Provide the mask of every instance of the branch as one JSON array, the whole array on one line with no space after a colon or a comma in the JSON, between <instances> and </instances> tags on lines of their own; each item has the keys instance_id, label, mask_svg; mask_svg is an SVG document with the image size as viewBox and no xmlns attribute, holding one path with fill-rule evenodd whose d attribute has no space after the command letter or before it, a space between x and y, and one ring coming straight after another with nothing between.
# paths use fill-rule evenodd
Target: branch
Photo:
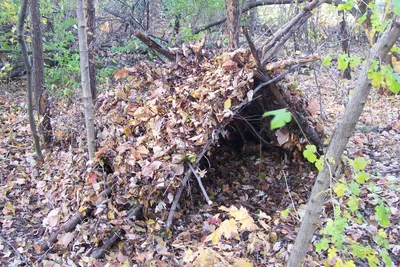
<instances>
[{"instance_id":1,"label":"branch","mask_svg":"<svg viewBox=\"0 0 400 267\"><path fill-rule=\"evenodd\" d=\"M145 44L152 50L157 52L163 55L169 59L169 60L173 60L175 59L175 55L168 50L164 48L157 43L151 39L146 35L138 30L136 30L134 34L139 39Z\"/></svg>"},{"instance_id":2,"label":"branch","mask_svg":"<svg viewBox=\"0 0 400 267\"><path fill-rule=\"evenodd\" d=\"M246 5L242 10L241 12L242 14L248 11L253 8L266 5L288 4L292 4L296 1L292 0L263 0L259 1L256 1L248 3ZM217 21L213 22L198 29L193 29L193 34L196 34L215 26L219 25L225 22L228 19L225 17ZM298 3L306 2L305 1L305 0L299 0Z\"/></svg>"},{"instance_id":3,"label":"branch","mask_svg":"<svg viewBox=\"0 0 400 267\"><path fill-rule=\"evenodd\" d=\"M297 2L293 0L263 0L261 1L256 1L245 4L247 5L241 10L242 14L252 9L260 6L273 5L293 4ZM221 24L225 22L228 18L224 17L223 18L217 21L212 22L206 25L192 31L193 34L197 34L208 29ZM362 13L357 9L353 7L350 11L351 14L356 18L362 16ZM333 0L329 0L325 2L336 6L342 3L346 3L343 1ZM302 0L298 0L297 3L302 3L308 1Z\"/></svg>"}]
</instances>

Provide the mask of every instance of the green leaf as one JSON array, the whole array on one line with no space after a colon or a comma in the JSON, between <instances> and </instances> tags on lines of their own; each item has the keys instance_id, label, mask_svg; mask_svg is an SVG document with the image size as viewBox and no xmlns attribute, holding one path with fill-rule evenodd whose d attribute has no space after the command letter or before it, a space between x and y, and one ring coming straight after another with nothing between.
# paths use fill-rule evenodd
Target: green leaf
<instances>
[{"instance_id":1,"label":"green leaf","mask_svg":"<svg viewBox=\"0 0 400 267\"><path fill-rule=\"evenodd\" d=\"M287 217L290 213L290 209L288 208L283 211L281 213L283 217Z\"/></svg>"},{"instance_id":2,"label":"green leaf","mask_svg":"<svg viewBox=\"0 0 400 267\"><path fill-rule=\"evenodd\" d=\"M359 205L359 199L355 198L357 197L350 196L352 197L349 197L347 204L349 208L352 212L354 212L358 209Z\"/></svg>"},{"instance_id":3,"label":"green leaf","mask_svg":"<svg viewBox=\"0 0 400 267\"><path fill-rule=\"evenodd\" d=\"M319 172L320 171L323 169L324 164L323 157L321 157L315 161L315 165Z\"/></svg>"},{"instance_id":4,"label":"green leaf","mask_svg":"<svg viewBox=\"0 0 400 267\"><path fill-rule=\"evenodd\" d=\"M336 183L333 189L337 196L340 197L344 195L346 189L346 185L344 183L340 182Z\"/></svg>"},{"instance_id":5,"label":"green leaf","mask_svg":"<svg viewBox=\"0 0 400 267\"><path fill-rule=\"evenodd\" d=\"M382 204L380 205L375 207L375 216L379 224L383 227L387 227L389 223L389 219L387 215L388 214L391 212Z\"/></svg>"},{"instance_id":6,"label":"green leaf","mask_svg":"<svg viewBox=\"0 0 400 267\"><path fill-rule=\"evenodd\" d=\"M326 251L329 247L328 241L324 236L320 241L315 243L316 250L317 252Z\"/></svg>"},{"instance_id":7,"label":"green leaf","mask_svg":"<svg viewBox=\"0 0 400 267\"><path fill-rule=\"evenodd\" d=\"M332 58L329 54L328 56L326 56L322 63L322 65L327 67L328 66L331 64Z\"/></svg>"},{"instance_id":8,"label":"green leaf","mask_svg":"<svg viewBox=\"0 0 400 267\"><path fill-rule=\"evenodd\" d=\"M272 130L283 127L284 126L289 122L290 122L292 117L290 112L289 112L285 109L278 109L280 110L276 110L265 112L262 117L273 116L275 117L271 120L270 128Z\"/></svg>"},{"instance_id":9,"label":"green leaf","mask_svg":"<svg viewBox=\"0 0 400 267\"><path fill-rule=\"evenodd\" d=\"M353 68L357 66L361 63L361 59L358 57L355 56L351 58L350 61L350 67Z\"/></svg>"},{"instance_id":10,"label":"green leaf","mask_svg":"<svg viewBox=\"0 0 400 267\"><path fill-rule=\"evenodd\" d=\"M189 162L194 163L196 160L196 156L192 154L188 154L187 153L186 158Z\"/></svg>"},{"instance_id":11,"label":"green leaf","mask_svg":"<svg viewBox=\"0 0 400 267\"><path fill-rule=\"evenodd\" d=\"M386 250L385 248L380 251L380 256L382 257L382 261L384 262L386 266L392 266L393 264L392 259L391 259L389 254L387 250L387 248Z\"/></svg>"},{"instance_id":12,"label":"green leaf","mask_svg":"<svg viewBox=\"0 0 400 267\"><path fill-rule=\"evenodd\" d=\"M356 159L355 157L354 164L354 169L357 173L357 171L361 171L365 169L365 168L369 162L364 159L365 158L358 157Z\"/></svg>"},{"instance_id":13,"label":"green leaf","mask_svg":"<svg viewBox=\"0 0 400 267\"><path fill-rule=\"evenodd\" d=\"M371 255L368 255L368 263L370 267L374 267L378 266L380 262L379 263L379 259L373 254L369 254Z\"/></svg>"},{"instance_id":14,"label":"green leaf","mask_svg":"<svg viewBox=\"0 0 400 267\"><path fill-rule=\"evenodd\" d=\"M359 183L352 182L349 184L349 188L350 192L357 196L359 196L360 192L360 188L358 184Z\"/></svg>"},{"instance_id":15,"label":"green leaf","mask_svg":"<svg viewBox=\"0 0 400 267\"><path fill-rule=\"evenodd\" d=\"M348 56L344 54L342 54L338 56L338 69L342 70L346 70L348 66L349 62Z\"/></svg>"},{"instance_id":16,"label":"green leaf","mask_svg":"<svg viewBox=\"0 0 400 267\"><path fill-rule=\"evenodd\" d=\"M369 174L365 172L358 172L355 179L357 182L358 183L360 184L366 182L369 178Z\"/></svg>"},{"instance_id":17,"label":"green leaf","mask_svg":"<svg viewBox=\"0 0 400 267\"><path fill-rule=\"evenodd\" d=\"M363 259L367 257L368 253L368 249L364 246L360 244L352 244L351 247L353 256L357 257L358 258Z\"/></svg>"},{"instance_id":18,"label":"green leaf","mask_svg":"<svg viewBox=\"0 0 400 267\"><path fill-rule=\"evenodd\" d=\"M362 14L364 15L358 19L358 23L361 24L365 21L367 17L367 13L364 13L366 14Z\"/></svg>"},{"instance_id":19,"label":"green leaf","mask_svg":"<svg viewBox=\"0 0 400 267\"><path fill-rule=\"evenodd\" d=\"M308 161L312 163L316 162L317 158L317 156L315 154L316 150L316 146L314 145L307 145L305 151L303 151L303 155Z\"/></svg>"}]
</instances>

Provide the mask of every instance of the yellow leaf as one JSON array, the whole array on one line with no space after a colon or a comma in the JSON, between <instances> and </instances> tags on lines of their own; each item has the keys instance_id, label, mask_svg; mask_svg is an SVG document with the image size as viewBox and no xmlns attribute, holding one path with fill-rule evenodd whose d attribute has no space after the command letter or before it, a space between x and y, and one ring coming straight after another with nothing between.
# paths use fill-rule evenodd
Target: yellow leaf
<instances>
[{"instance_id":1,"label":"yellow leaf","mask_svg":"<svg viewBox=\"0 0 400 267\"><path fill-rule=\"evenodd\" d=\"M10 212L12 212L14 216L15 214L15 209L11 202L6 202L6 203L3 209L3 214L6 215Z\"/></svg>"},{"instance_id":2,"label":"yellow leaf","mask_svg":"<svg viewBox=\"0 0 400 267\"><path fill-rule=\"evenodd\" d=\"M351 261L346 261L344 265L344 267L356 267L356 266L353 261L354 260L349 260Z\"/></svg>"},{"instance_id":3,"label":"yellow leaf","mask_svg":"<svg viewBox=\"0 0 400 267\"><path fill-rule=\"evenodd\" d=\"M335 266L336 267L343 267L343 261L339 258L336 263Z\"/></svg>"},{"instance_id":4,"label":"yellow leaf","mask_svg":"<svg viewBox=\"0 0 400 267\"><path fill-rule=\"evenodd\" d=\"M207 237L204 242L206 242L211 241L213 245L214 244L218 244L221 237L221 233L218 227L214 232L207 236Z\"/></svg>"},{"instance_id":5,"label":"yellow leaf","mask_svg":"<svg viewBox=\"0 0 400 267\"><path fill-rule=\"evenodd\" d=\"M185 263L191 262L196 258L197 254L198 253L194 253L191 249L189 249L184 252L183 261Z\"/></svg>"},{"instance_id":6,"label":"yellow leaf","mask_svg":"<svg viewBox=\"0 0 400 267\"><path fill-rule=\"evenodd\" d=\"M250 216L240 221L241 225L240 229L241 231L243 230L254 231L259 229L259 228L255 223L253 219Z\"/></svg>"},{"instance_id":7,"label":"yellow leaf","mask_svg":"<svg viewBox=\"0 0 400 267\"><path fill-rule=\"evenodd\" d=\"M234 266L247 267L253 267L253 264L246 259L239 258L235 258L233 259L235 263Z\"/></svg>"},{"instance_id":8,"label":"yellow leaf","mask_svg":"<svg viewBox=\"0 0 400 267\"><path fill-rule=\"evenodd\" d=\"M87 207L85 206L81 206L78 211L81 213L84 213L86 211Z\"/></svg>"},{"instance_id":9,"label":"yellow leaf","mask_svg":"<svg viewBox=\"0 0 400 267\"><path fill-rule=\"evenodd\" d=\"M328 259L332 259L332 258L336 257L336 251L335 247L331 247L328 251Z\"/></svg>"},{"instance_id":10,"label":"yellow leaf","mask_svg":"<svg viewBox=\"0 0 400 267\"><path fill-rule=\"evenodd\" d=\"M225 236L225 238L229 239L233 237L236 237L236 239L239 239L238 234L238 228L236 223L237 223L234 219L230 219L222 222L219 228L218 228L221 233L221 235Z\"/></svg>"},{"instance_id":11,"label":"yellow leaf","mask_svg":"<svg viewBox=\"0 0 400 267\"><path fill-rule=\"evenodd\" d=\"M229 97L224 103L224 109L230 109L231 105L231 100Z\"/></svg>"}]
</instances>

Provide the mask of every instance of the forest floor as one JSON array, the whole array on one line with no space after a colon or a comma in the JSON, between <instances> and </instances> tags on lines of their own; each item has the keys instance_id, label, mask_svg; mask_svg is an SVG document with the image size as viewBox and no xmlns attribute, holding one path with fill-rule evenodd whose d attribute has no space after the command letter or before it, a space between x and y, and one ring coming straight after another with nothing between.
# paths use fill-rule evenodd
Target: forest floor
<instances>
[{"instance_id":1,"label":"forest floor","mask_svg":"<svg viewBox=\"0 0 400 267\"><path fill-rule=\"evenodd\" d=\"M84 134L81 107L64 101L54 106L52 119L57 147L46 153L45 163L39 166L35 159L27 117L26 95L21 84L15 84L15 88L4 87L0 89L0 207L2 211L0 215L0 265L5 266L35 265L40 263L44 266L104 266L107 261L113 266L187 266L196 265L194 259L201 256L215 257L215 261L228 262L231 256L239 264L241 259L247 259L258 266L282 266L288 256L288 250L295 239L299 224L298 216L302 215L317 172L310 164L279 151L263 151L258 144L248 144L239 151L229 144L216 148L209 160L210 168L203 182L214 205L207 205L195 182L191 182L190 190L182 197L180 207L177 211L172 233L164 233L160 227L168 211L160 218L150 216L145 220L138 220L133 223L137 233L127 235L107 252L104 260L89 260L90 252L101 244L114 231L123 212L106 200L107 211L86 219L71 233L62 233L58 241L52 249L41 251L40 245L48 239L51 232L58 228L80 209L90 196L82 193L85 189L86 159L85 147L80 140ZM377 182L373 193L367 185L361 189L362 215L366 218L372 218L377 195L386 200L391 208L390 222L386 230L389 242L389 251L396 267L400 265L400 96L381 95L373 90L345 153L347 158L363 157L371 162L367 168L372 180ZM322 115L318 107L315 116L319 116L328 136L332 133L334 126L344 110L349 88L354 88L354 82L340 82L338 72L323 70L318 75L318 87L313 76L298 75L287 78L297 83L311 103L322 103ZM257 238L243 233L238 240L224 240L215 245L204 245L204 241L216 228L217 213L224 213L218 207L243 206L255 218L263 218ZM354 225L347 234L350 239L367 244L371 241L370 234L378 226ZM307 266L334 265L335 259L329 259L324 251L317 254L314 250L307 255ZM326 207L321 225L332 215L332 210ZM368 266L367 260L359 260L356 266ZM209 254L194 254L201 248ZM121 196L113 195L117 204ZM289 214L283 215L289 209Z\"/></svg>"}]
</instances>

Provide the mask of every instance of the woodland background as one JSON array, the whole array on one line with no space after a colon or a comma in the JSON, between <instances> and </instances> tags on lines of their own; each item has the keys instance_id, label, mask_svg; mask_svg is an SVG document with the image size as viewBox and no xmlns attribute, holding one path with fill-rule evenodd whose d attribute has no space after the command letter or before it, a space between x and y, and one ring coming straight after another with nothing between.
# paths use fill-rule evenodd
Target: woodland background
<instances>
[{"instance_id":1,"label":"woodland background","mask_svg":"<svg viewBox=\"0 0 400 267\"><path fill-rule=\"evenodd\" d=\"M372 1L206 0L146 0L124 1L4 0L0 6L0 210L0 263L7 266L301 266L301 261L306 266L400 266L400 185L400 98L399 1Z\"/></svg>"}]
</instances>

